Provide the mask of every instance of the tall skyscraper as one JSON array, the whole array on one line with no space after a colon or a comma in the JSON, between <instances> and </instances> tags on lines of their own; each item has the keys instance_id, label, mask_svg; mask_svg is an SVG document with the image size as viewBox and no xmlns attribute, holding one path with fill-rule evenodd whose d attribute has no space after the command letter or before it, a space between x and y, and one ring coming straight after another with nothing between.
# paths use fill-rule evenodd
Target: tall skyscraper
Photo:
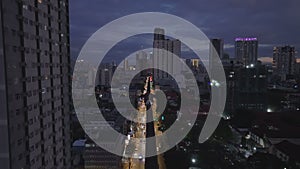
<instances>
[{"instance_id":1,"label":"tall skyscraper","mask_svg":"<svg viewBox=\"0 0 300 169\"><path fill-rule=\"evenodd\" d=\"M110 86L114 71L116 70L116 66L114 62L110 63L106 63L100 64L99 68L98 68L96 80L97 85L108 86Z\"/></svg>"},{"instance_id":2,"label":"tall skyscraper","mask_svg":"<svg viewBox=\"0 0 300 169\"><path fill-rule=\"evenodd\" d=\"M129 69L129 64L128 59L125 59L124 61L123 68L124 66L124 71L128 71Z\"/></svg>"},{"instance_id":3,"label":"tall skyscraper","mask_svg":"<svg viewBox=\"0 0 300 169\"><path fill-rule=\"evenodd\" d=\"M69 19L68 0L33 0L29 1L9 0L0 0L0 7L0 87L0 105L1 109L0 116L0 131L1 135L0 144L0 159L1 169L48 169L52 168L61 169L65 169L72 168L71 151L70 106L71 98L70 81L71 77L70 66L69 33Z\"/></svg>"},{"instance_id":4,"label":"tall skyscraper","mask_svg":"<svg viewBox=\"0 0 300 169\"><path fill-rule=\"evenodd\" d=\"M217 56L221 59L223 58L224 52L224 43L223 39L211 39L210 48L210 54L213 56ZM213 50L214 49L216 50Z\"/></svg>"},{"instance_id":5,"label":"tall skyscraper","mask_svg":"<svg viewBox=\"0 0 300 169\"><path fill-rule=\"evenodd\" d=\"M288 46L282 46L274 47L273 52L273 65L274 71L276 74L283 75L293 75L295 71L296 57L295 52L295 48L287 45Z\"/></svg>"},{"instance_id":6,"label":"tall skyscraper","mask_svg":"<svg viewBox=\"0 0 300 169\"><path fill-rule=\"evenodd\" d=\"M214 69L215 71L216 66L214 66L214 64L223 58L224 44L224 43L223 39L211 39L210 42L209 64L209 67L211 74ZM216 72L218 72L217 69Z\"/></svg>"},{"instance_id":7,"label":"tall skyscraper","mask_svg":"<svg viewBox=\"0 0 300 169\"><path fill-rule=\"evenodd\" d=\"M174 59L175 55L180 58L181 56L181 41L177 39L173 40L169 39L165 39L164 30L165 29L157 28L154 31L154 39L153 46L154 50L153 53L153 64L157 67L161 69L164 68L169 72L175 74L179 74L181 70L177 67L181 64ZM154 77L159 79L163 78L167 78L169 77L167 73L160 71L157 70L154 72L155 76Z\"/></svg>"},{"instance_id":8,"label":"tall skyscraper","mask_svg":"<svg viewBox=\"0 0 300 169\"><path fill-rule=\"evenodd\" d=\"M136 66L137 70L142 70L147 66L148 62L147 57L147 53L144 51L139 51L136 55Z\"/></svg>"},{"instance_id":9,"label":"tall skyscraper","mask_svg":"<svg viewBox=\"0 0 300 169\"><path fill-rule=\"evenodd\" d=\"M258 53L258 42L257 38L236 38L235 41L235 55L236 59L242 63L246 68L246 66L250 66L251 64L255 65L257 61Z\"/></svg>"}]
</instances>

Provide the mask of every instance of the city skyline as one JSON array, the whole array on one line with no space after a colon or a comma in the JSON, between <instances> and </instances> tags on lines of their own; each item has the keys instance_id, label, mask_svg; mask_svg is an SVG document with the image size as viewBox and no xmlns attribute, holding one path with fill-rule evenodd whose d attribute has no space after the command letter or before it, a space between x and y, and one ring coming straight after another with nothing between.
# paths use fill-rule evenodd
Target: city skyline
<instances>
[{"instance_id":1,"label":"city skyline","mask_svg":"<svg viewBox=\"0 0 300 169\"><path fill-rule=\"evenodd\" d=\"M162 2L158 0L148 1L142 0L138 3L131 0L91 0L87 2L63 0L0 0L0 109L0 131L2 135L0 142L0 169L182 169L300 169L300 59L297 50L300 50L300 23L296 22L300 17L299 0L291 0L281 2L269 0L233 0L212 2L207 0L193 1L167 0Z\"/></svg>"},{"instance_id":2,"label":"city skyline","mask_svg":"<svg viewBox=\"0 0 300 169\"><path fill-rule=\"evenodd\" d=\"M145 1L143 6L135 4L131 1L121 1L115 0L104 3L97 1L90 1L87 3L78 1L70 4L70 14L71 34L76 36L71 36L71 49L72 57L76 58L80 49L86 40L99 28L109 22L122 16L139 12L151 11L168 13L173 14L188 20L203 30L209 38L220 38L224 39L224 44L225 52L229 53L231 57L234 57L234 40L238 37L257 37L259 42L258 57L272 57L273 46L291 45L296 47L296 51L300 49L300 41L294 37L300 37L299 32L300 25L297 21L300 15L296 7L300 5L300 1L292 0L288 2L275 2L268 0L262 1L255 1L251 0L243 1L236 1L232 0L224 2L222 1L215 2L197 1L193 2L175 1L166 1L162 3L158 1ZM140 45L146 46L152 43L152 38L144 38ZM135 46L136 44L132 43L128 43L120 50ZM89 8L89 11L79 9ZM283 12L278 13L278 10ZM100 19L94 19L98 17Z\"/></svg>"}]
</instances>

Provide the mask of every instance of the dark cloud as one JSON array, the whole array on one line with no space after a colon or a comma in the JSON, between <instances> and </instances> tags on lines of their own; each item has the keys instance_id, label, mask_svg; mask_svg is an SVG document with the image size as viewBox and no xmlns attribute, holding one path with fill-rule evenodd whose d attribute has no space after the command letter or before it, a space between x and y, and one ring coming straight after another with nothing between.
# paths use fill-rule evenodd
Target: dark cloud
<instances>
[{"instance_id":1,"label":"dark cloud","mask_svg":"<svg viewBox=\"0 0 300 169\"><path fill-rule=\"evenodd\" d=\"M93 0L85 1L75 0L70 2L71 41L72 46L71 49L73 58L77 56L83 44L94 32L107 23L122 16L139 12L147 12L151 11L158 12L164 12L176 15L185 19L191 22L203 30L210 39L216 37L223 38L227 46L232 46L234 42L234 37L253 36L258 37L260 45L259 52L260 56L272 56L272 46L277 45L283 45L288 44L293 45L300 50L300 41L298 37L300 37L300 9L300 0L273 1L275 0L207 0L149 0ZM227 51L232 54L232 48L228 48ZM129 44L137 45L135 42ZM146 41L148 45L149 40ZM128 44L126 48L128 49Z\"/></svg>"}]
</instances>

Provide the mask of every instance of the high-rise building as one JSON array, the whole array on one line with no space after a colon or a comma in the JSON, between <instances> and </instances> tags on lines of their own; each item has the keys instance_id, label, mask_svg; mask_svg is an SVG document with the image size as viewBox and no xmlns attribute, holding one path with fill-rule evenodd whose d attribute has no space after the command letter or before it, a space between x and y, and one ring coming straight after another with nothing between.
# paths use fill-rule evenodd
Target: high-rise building
<instances>
[{"instance_id":1,"label":"high-rise building","mask_svg":"<svg viewBox=\"0 0 300 169\"><path fill-rule=\"evenodd\" d=\"M90 138L86 135L86 139L83 156L84 166L85 169L120 169L121 157L111 153L100 147ZM94 132L97 137L98 138L93 138L96 140L100 138L107 128L114 127L116 130L115 126L115 122L110 120L106 121L100 121L96 118L88 120L92 123L91 124L85 125L85 130L89 130L89 132ZM101 141L105 142L105 146L111 148L115 147L119 144L122 144L119 142L123 140L118 137L116 138L104 137L106 138L105 139ZM111 111L110 114L112 114Z\"/></svg>"},{"instance_id":2,"label":"high-rise building","mask_svg":"<svg viewBox=\"0 0 300 169\"><path fill-rule=\"evenodd\" d=\"M148 61L147 57L147 53L144 51L139 51L136 55L136 66L137 70L143 70L146 66L147 68Z\"/></svg>"},{"instance_id":3,"label":"high-rise building","mask_svg":"<svg viewBox=\"0 0 300 169\"><path fill-rule=\"evenodd\" d=\"M114 62L112 63L104 63L100 64L99 68L98 68L96 81L97 85L108 86L112 85L111 84L112 79L114 71L116 70L116 66Z\"/></svg>"},{"instance_id":4,"label":"high-rise building","mask_svg":"<svg viewBox=\"0 0 300 169\"><path fill-rule=\"evenodd\" d=\"M242 63L243 63L244 67L249 66L252 64L255 65L257 61L258 53L258 42L257 38L236 38L235 41L235 56L238 61Z\"/></svg>"},{"instance_id":5,"label":"high-rise building","mask_svg":"<svg viewBox=\"0 0 300 169\"><path fill-rule=\"evenodd\" d=\"M296 57L295 52L295 48L287 45L288 46L282 46L274 47L273 52L273 63L274 73L281 75L293 75L295 71Z\"/></svg>"},{"instance_id":6,"label":"high-rise building","mask_svg":"<svg viewBox=\"0 0 300 169\"><path fill-rule=\"evenodd\" d=\"M1 135L0 144L0 159L1 169L48 169L52 168L63 169L72 168L71 149L71 131L70 127L71 97L70 82L71 78L70 63L69 34L69 19L68 0L33 0L29 1L11 0L0 0L0 95L1 98L0 103L1 110L0 115L0 131Z\"/></svg>"},{"instance_id":7,"label":"high-rise building","mask_svg":"<svg viewBox=\"0 0 300 169\"><path fill-rule=\"evenodd\" d=\"M300 62L298 62L297 64L296 62L295 69L295 74L298 75L299 78L300 72Z\"/></svg>"},{"instance_id":8,"label":"high-rise building","mask_svg":"<svg viewBox=\"0 0 300 169\"><path fill-rule=\"evenodd\" d=\"M218 66L214 66L216 63L221 62L222 57L223 59L224 44L223 39L211 39L210 42L209 60L209 69L211 73L214 71L216 72L214 73L218 73L218 69L217 71L216 68Z\"/></svg>"},{"instance_id":9,"label":"high-rise building","mask_svg":"<svg viewBox=\"0 0 300 169\"><path fill-rule=\"evenodd\" d=\"M128 71L129 69L129 64L128 59L125 59L124 62L124 66L123 64L124 68L124 71Z\"/></svg>"},{"instance_id":10,"label":"high-rise building","mask_svg":"<svg viewBox=\"0 0 300 169\"><path fill-rule=\"evenodd\" d=\"M227 96L225 108L224 112L226 115L230 115L238 109L246 109L251 110L266 111L267 105L266 99L267 95L267 81L268 75L266 65L262 65L259 60L256 65L251 67L245 67L239 63L233 61L230 63L223 63L224 69L226 75L227 91Z\"/></svg>"},{"instance_id":11,"label":"high-rise building","mask_svg":"<svg viewBox=\"0 0 300 169\"><path fill-rule=\"evenodd\" d=\"M242 67L237 69L234 74L229 74L228 78L232 78L232 75L235 82L234 83L234 89L235 95L231 95L233 96L235 101L235 105L234 107L238 108L263 111L267 110L266 94L267 90L267 71L266 67L259 62L254 66L252 67Z\"/></svg>"},{"instance_id":12,"label":"high-rise building","mask_svg":"<svg viewBox=\"0 0 300 169\"><path fill-rule=\"evenodd\" d=\"M154 31L154 36L153 49L154 47L153 56L153 63L156 67L160 69L164 69L168 70L169 73L175 74L179 74L182 72L179 68L180 63L175 59L173 58L176 56L180 58L181 56L181 41L177 39L173 40L169 39L165 39L164 30L165 29L157 28ZM167 73L162 71L157 70L154 72L155 76L153 77L160 79L164 78L168 78L169 76Z\"/></svg>"},{"instance_id":13,"label":"high-rise building","mask_svg":"<svg viewBox=\"0 0 300 169\"><path fill-rule=\"evenodd\" d=\"M235 64L236 63L232 60L231 62L225 62L221 63L223 64L224 71L226 75L227 94L226 102L224 112L225 115L232 115L235 109L236 88L237 78L237 73L241 67L241 65Z\"/></svg>"},{"instance_id":14,"label":"high-rise building","mask_svg":"<svg viewBox=\"0 0 300 169\"><path fill-rule=\"evenodd\" d=\"M210 52L211 56L216 56L220 58L218 59L222 59L224 54L224 43L223 39L211 39L210 48Z\"/></svg>"},{"instance_id":15,"label":"high-rise building","mask_svg":"<svg viewBox=\"0 0 300 169\"><path fill-rule=\"evenodd\" d=\"M164 29L160 28L155 28L154 33L154 40L165 40L165 33Z\"/></svg>"}]
</instances>

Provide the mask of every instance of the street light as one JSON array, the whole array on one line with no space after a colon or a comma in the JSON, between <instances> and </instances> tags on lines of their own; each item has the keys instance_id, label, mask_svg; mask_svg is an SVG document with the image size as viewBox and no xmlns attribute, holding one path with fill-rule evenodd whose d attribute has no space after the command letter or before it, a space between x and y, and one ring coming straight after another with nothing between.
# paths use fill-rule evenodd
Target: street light
<instances>
[{"instance_id":1,"label":"street light","mask_svg":"<svg viewBox=\"0 0 300 169\"><path fill-rule=\"evenodd\" d=\"M212 80L210 84L212 86L219 87L221 85L218 81L214 80Z\"/></svg>"},{"instance_id":2,"label":"street light","mask_svg":"<svg viewBox=\"0 0 300 169\"><path fill-rule=\"evenodd\" d=\"M194 163L196 163L196 159L194 158L191 159L192 163L196 164Z\"/></svg>"}]
</instances>

